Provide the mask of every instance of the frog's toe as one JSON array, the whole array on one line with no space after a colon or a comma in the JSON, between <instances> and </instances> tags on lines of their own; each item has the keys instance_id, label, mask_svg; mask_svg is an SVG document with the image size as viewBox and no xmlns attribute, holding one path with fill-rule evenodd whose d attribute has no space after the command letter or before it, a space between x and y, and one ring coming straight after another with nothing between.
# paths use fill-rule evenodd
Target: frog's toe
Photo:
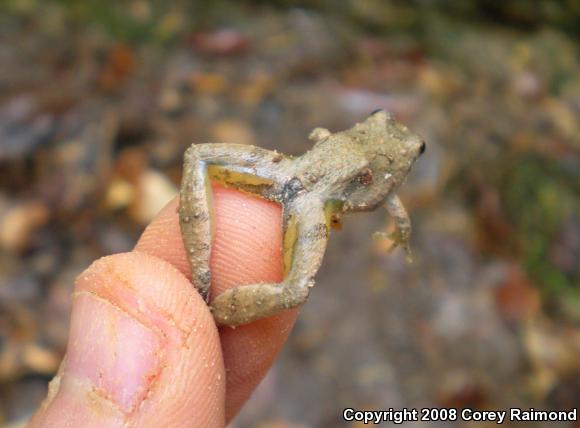
<instances>
[{"instance_id":1,"label":"frog's toe","mask_svg":"<svg viewBox=\"0 0 580 428\"><path fill-rule=\"evenodd\" d=\"M389 238L389 234L387 232L381 231L377 231L372 234L372 238L377 241L383 240Z\"/></svg>"},{"instance_id":2,"label":"frog's toe","mask_svg":"<svg viewBox=\"0 0 580 428\"><path fill-rule=\"evenodd\" d=\"M409 236L404 234L397 230L397 231L391 233L390 238L393 242L393 243L389 251L391 251L398 247L400 247L404 250L406 259L408 262L412 262L413 258L409 240Z\"/></svg>"},{"instance_id":3,"label":"frog's toe","mask_svg":"<svg viewBox=\"0 0 580 428\"><path fill-rule=\"evenodd\" d=\"M373 233L373 239L378 240L389 239L391 242L390 246L385 250L390 253L398 247L402 247L405 253L407 261L412 262L413 258L408 236L404 236L398 229L390 233L379 231Z\"/></svg>"},{"instance_id":4,"label":"frog's toe","mask_svg":"<svg viewBox=\"0 0 580 428\"><path fill-rule=\"evenodd\" d=\"M400 245L404 245L407 242L401 234L398 229L392 232L379 231L373 232L372 238L376 240L391 240L391 245L388 251L392 250Z\"/></svg>"}]
</instances>

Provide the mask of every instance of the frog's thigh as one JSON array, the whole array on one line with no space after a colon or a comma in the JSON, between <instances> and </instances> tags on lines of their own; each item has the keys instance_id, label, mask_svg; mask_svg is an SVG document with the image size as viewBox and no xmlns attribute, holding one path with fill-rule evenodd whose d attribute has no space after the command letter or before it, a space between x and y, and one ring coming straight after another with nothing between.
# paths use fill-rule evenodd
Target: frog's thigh
<instances>
[{"instance_id":1,"label":"frog's thigh","mask_svg":"<svg viewBox=\"0 0 580 428\"><path fill-rule=\"evenodd\" d=\"M292 264L286 277L281 283L257 284L241 286L228 290L216 297L212 303L212 311L217 324L238 325L245 324L277 313L283 310L297 307L306 301L311 287L314 285L314 276L318 270L323 257L328 239L328 229L322 208L320 210L310 211L307 217L298 217L298 233L294 247Z\"/></svg>"},{"instance_id":2,"label":"frog's thigh","mask_svg":"<svg viewBox=\"0 0 580 428\"><path fill-rule=\"evenodd\" d=\"M199 291L203 298L207 301L211 282L211 274L209 268L209 263L212 239L211 193L206 163L201 158L198 146L193 145L186 151L180 196L179 215L181 228L184 244L192 270L192 277L194 285Z\"/></svg>"},{"instance_id":3,"label":"frog's thigh","mask_svg":"<svg viewBox=\"0 0 580 428\"><path fill-rule=\"evenodd\" d=\"M197 146L202 159L217 165L228 166L250 167L255 170L258 176L262 172L269 172L271 175L275 173L273 166L282 161L283 157L280 153L249 145L237 144L217 143L215 144L202 144Z\"/></svg>"},{"instance_id":4,"label":"frog's thigh","mask_svg":"<svg viewBox=\"0 0 580 428\"><path fill-rule=\"evenodd\" d=\"M233 144L193 144L186 152L180 198L179 217L185 247L192 270L193 283L198 289L203 298L207 301L211 282L211 275L209 267L212 239L212 219L211 188L207 169L207 165L216 164L226 168L230 166L250 166L266 170L283 158L277 153L252 146Z\"/></svg>"}]
</instances>

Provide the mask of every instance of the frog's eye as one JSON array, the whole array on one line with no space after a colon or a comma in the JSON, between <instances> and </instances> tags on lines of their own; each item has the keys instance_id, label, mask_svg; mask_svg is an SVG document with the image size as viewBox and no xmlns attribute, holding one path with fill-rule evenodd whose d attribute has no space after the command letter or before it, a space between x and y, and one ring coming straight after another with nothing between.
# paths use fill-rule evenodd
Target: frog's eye
<instances>
[{"instance_id":1,"label":"frog's eye","mask_svg":"<svg viewBox=\"0 0 580 428\"><path fill-rule=\"evenodd\" d=\"M383 109L377 109L370 113L368 117L374 120L385 121L393 120L392 119L392 117L390 113Z\"/></svg>"}]
</instances>

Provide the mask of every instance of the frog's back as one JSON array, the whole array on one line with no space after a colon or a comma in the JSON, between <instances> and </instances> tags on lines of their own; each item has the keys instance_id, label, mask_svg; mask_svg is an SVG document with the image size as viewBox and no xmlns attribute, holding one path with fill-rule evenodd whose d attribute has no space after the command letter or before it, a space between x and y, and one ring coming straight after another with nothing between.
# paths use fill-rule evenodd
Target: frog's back
<instances>
[{"instance_id":1,"label":"frog's back","mask_svg":"<svg viewBox=\"0 0 580 428\"><path fill-rule=\"evenodd\" d=\"M368 161L359 144L354 141L347 133L342 132L333 134L316 143L312 149L304 154L297 162L295 167L296 176L300 178L307 188L326 194L320 194L321 197L334 197L333 193L337 187L341 187L345 182L349 181L368 166Z\"/></svg>"}]
</instances>

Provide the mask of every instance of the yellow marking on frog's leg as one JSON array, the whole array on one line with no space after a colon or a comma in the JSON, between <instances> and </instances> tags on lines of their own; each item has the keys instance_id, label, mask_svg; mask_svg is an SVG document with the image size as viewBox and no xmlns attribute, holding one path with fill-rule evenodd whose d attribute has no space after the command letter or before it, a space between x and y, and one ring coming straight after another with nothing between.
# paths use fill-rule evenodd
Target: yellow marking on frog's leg
<instances>
[{"instance_id":1,"label":"yellow marking on frog's leg","mask_svg":"<svg viewBox=\"0 0 580 428\"><path fill-rule=\"evenodd\" d=\"M326 248L329 232L324 213L324 208L321 202L310 197L302 201L295 201L291 209L296 222L296 239L286 238L290 242L294 241L291 265L282 282L278 283L255 284L236 287L226 291L215 298L211 306L214 317L217 323L233 326L250 323L261 318L273 315L281 311L299 306L307 300L310 289L314 284L314 276L318 270ZM287 228L293 234L294 225Z\"/></svg>"},{"instance_id":2,"label":"yellow marking on frog's leg","mask_svg":"<svg viewBox=\"0 0 580 428\"><path fill-rule=\"evenodd\" d=\"M405 252L407 261L412 263L412 253L409 242L410 240L412 229L410 218L401 201L397 195L393 194L386 199L385 207L390 215L392 216L395 222L395 231L391 233L388 237L394 241L389 251L393 250L398 246L402 246Z\"/></svg>"},{"instance_id":3,"label":"yellow marking on frog's leg","mask_svg":"<svg viewBox=\"0 0 580 428\"><path fill-rule=\"evenodd\" d=\"M298 232L297 217L294 215L290 215L288 219L283 239L283 249L284 275L286 276L290 269L292 265L292 261L294 252L294 247L298 236Z\"/></svg>"},{"instance_id":4,"label":"yellow marking on frog's leg","mask_svg":"<svg viewBox=\"0 0 580 428\"><path fill-rule=\"evenodd\" d=\"M264 188L270 186L276 181L272 178L263 178L257 174L241 173L235 168L250 168L260 174L270 174L276 178L275 173L270 170L272 164L277 164L284 159L280 154L252 146L229 144L194 144L186 151L178 212L185 249L191 266L193 283L207 303L208 302L211 277L209 262L213 237L213 217L211 199L212 195L210 178L215 178L226 185L255 194L261 194Z\"/></svg>"},{"instance_id":5,"label":"yellow marking on frog's leg","mask_svg":"<svg viewBox=\"0 0 580 428\"><path fill-rule=\"evenodd\" d=\"M208 173L209 177L221 183L227 187L231 187L249 193L259 195L263 193L265 189L272 187L275 184L273 180L248 173L236 171L223 165L210 165L208 167Z\"/></svg>"}]
</instances>

